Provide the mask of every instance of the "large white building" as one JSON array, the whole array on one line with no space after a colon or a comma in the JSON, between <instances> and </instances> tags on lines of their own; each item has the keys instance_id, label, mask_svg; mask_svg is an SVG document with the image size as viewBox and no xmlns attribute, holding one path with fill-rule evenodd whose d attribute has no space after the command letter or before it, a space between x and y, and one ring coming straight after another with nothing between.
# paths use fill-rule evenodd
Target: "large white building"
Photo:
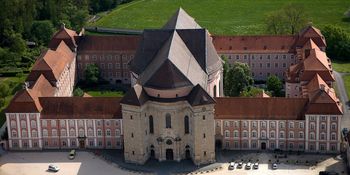
<instances>
[{"instance_id":1,"label":"large white building","mask_svg":"<svg viewBox=\"0 0 350 175\"><path fill-rule=\"evenodd\" d=\"M144 30L142 37L113 37L109 40L104 36L88 37L62 27L55 35L49 45L50 49L42 54L35 64L27 79L25 88L17 92L6 110L6 119L9 136L8 145L10 150L67 149L73 148L88 149L123 149L125 161L142 164L152 157L160 161L190 158L196 164L203 164L215 161L215 144L217 149L256 150L271 150L278 149L285 150L329 153L340 151L340 125L342 114L342 107L332 87L333 77L331 64L324 51L325 43L322 34L314 27L307 27L297 38L281 39L281 45L277 42L279 37L272 37L275 42L267 42L266 36L212 37L207 30L202 28L183 10L179 9L162 29ZM286 98L262 97L243 98L237 97L223 97L223 88L222 61L219 55L226 55L237 61L251 60L247 63L251 67L261 64L271 65L263 71L261 79L269 73L285 74L286 82ZM123 98L111 97L71 97L76 77L75 70L79 70L78 76L82 76L82 70L89 64L98 64L104 76L116 83L131 83L131 87ZM293 48L298 56L287 55L285 47L289 43L288 48ZM274 68L271 64L275 62L286 66ZM135 42L139 42L137 50L132 52ZM252 46L252 38L259 42ZM122 78L113 76L122 74ZM289 42L297 43L291 46ZM125 64L129 59L131 64ZM254 69L258 72L263 69Z\"/></svg>"}]
</instances>

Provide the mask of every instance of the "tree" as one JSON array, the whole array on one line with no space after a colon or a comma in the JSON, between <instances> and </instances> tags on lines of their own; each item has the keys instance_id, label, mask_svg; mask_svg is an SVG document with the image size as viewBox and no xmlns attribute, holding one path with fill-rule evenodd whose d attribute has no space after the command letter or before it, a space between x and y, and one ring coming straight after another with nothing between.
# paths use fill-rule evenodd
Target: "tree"
<instances>
[{"instance_id":1,"label":"tree","mask_svg":"<svg viewBox=\"0 0 350 175\"><path fill-rule=\"evenodd\" d=\"M240 96L243 97L255 97L259 94L263 92L263 89L258 88L253 86L250 86L246 88L241 92Z\"/></svg>"},{"instance_id":2,"label":"tree","mask_svg":"<svg viewBox=\"0 0 350 175\"><path fill-rule=\"evenodd\" d=\"M267 31L272 34L278 35L286 33L286 25L285 27L283 16L281 14L283 13L280 11L276 11L278 12L273 12L267 15L265 22L267 26Z\"/></svg>"},{"instance_id":3,"label":"tree","mask_svg":"<svg viewBox=\"0 0 350 175\"><path fill-rule=\"evenodd\" d=\"M0 86L0 98L2 98L2 99L6 97L10 94L10 89L8 85L9 84L3 83L1 83Z\"/></svg>"},{"instance_id":4,"label":"tree","mask_svg":"<svg viewBox=\"0 0 350 175\"><path fill-rule=\"evenodd\" d=\"M49 42L54 32L54 27L51 21L47 20L42 20L44 21L34 21L31 29L32 37L35 41L45 45Z\"/></svg>"},{"instance_id":5,"label":"tree","mask_svg":"<svg viewBox=\"0 0 350 175\"><path fill-rule=\"evenodd\" d=\"M346 32L343 28L337 26L327 25L322 31L322 33L326 39L327 45L326 51L328 56L332 58L341 60L346 61L350 60L349 56L350 54L350 34Z\"/></svg>"},{"instance_id":6,"label":"tree","mask_svg":"<svg viewBox=\"0 0 350 175\"><path fill-rule=\"evenodd\" d=\"M76 96L82 97L84 95L84 91L80 88L79 87L75 89L74 88L73 95Z\"/></svg>"},{"instance_id":7,"label":"tree","mask_svg":"<svg viewBox=\"0 0 350 175\"><path fill-rule=\"evenodd\" d=\"M95 64L89 64L85 70L85 77L86 83L92 85L92 84L96 84L98 82L99 78L99 69L97 65Z\"/></svg>"},{"instance_id":8,"label":"tree","mask_svg":"<svg viewBox=\"0 0 350 175\"><path fill-rule=\"evenodd\" d=\"M268 14L268 15L265 22L266 24L266 28L269 33L278 34L295 34L301 30L301 29L307 25L307 16L306 14L303 6L299 4L295 4L293 3L285 6L280 10L272 12L273 13Z\"/></svg>"},{"instance_id":9,"label":"tree","mask_svg":"<svg viewBox=\"0 0 350 175\"><path fill-rule=\"evenodd\" d=\"M242 91L246 88L252 85L254 81L253 80L250 70L247 64L236 62L235 62L228 71L224 78L224 91L226 96L239 96Z\"/></svg>"},{"instance_id":10,"label":"tree","mask_svg":"<svg viewBox=\"0 0 350 175\"><path fill-rule=\"evenodd\" d=\"M282 96L282 91L283 85L281 81L277 76L273 75L272 75L268 77L266 82L267 88L268 91L272 92L272 95L275 96Z\"/></svg>"}]
</instances>

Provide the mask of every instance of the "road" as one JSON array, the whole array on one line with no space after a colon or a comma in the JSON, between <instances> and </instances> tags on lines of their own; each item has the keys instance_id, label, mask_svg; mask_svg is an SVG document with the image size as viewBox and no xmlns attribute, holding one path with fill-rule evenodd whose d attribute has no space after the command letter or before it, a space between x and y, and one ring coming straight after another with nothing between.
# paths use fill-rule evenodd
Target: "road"
<instances>
[{"instance_id":1,"label":"road","mask_svg":"<svg viewBox=\"0 0 350 175\"><path fill-rule=\"evenodd\" d=\"M342 78L342 73L341 73L334 71L335 81L336 79L337 89L338 95L343 106L344 115L343 118L342 124L342 128L349 128L350 126L350 118L349 103L349 99L345 88L343 79Z\"/></svg>"}]
</instances>

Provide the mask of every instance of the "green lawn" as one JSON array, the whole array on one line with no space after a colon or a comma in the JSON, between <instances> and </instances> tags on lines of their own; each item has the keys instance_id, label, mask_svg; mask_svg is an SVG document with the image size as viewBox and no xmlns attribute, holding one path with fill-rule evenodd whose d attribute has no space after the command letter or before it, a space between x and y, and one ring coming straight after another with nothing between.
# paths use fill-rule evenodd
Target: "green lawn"
<instances>
[{"instance_id":1,"label":"green lawn","mask_svg":"<svg viewBox=\"0 0 350 175\"><path fill-rule=\"evenodd\" d=\"M92 90L90 91L86 91L86 93L94 97L123 97L124 95L124 93L120 91L96 91Z\"/></svg>"},{"instance_id":2,"label":"green lawn","mask_svg":"<svg viewBox=\"0 0 350 175\"><path fill-rule=\"evenodd\" d=\"M347 62L335 61L336 60L332 61L332 66L335 71L343 73L350 73L350 62Z\"/></svg>"},{"instance_id":3,"label":"green lawn","mask_svg":"<svg viewBox=\"0 0 350 175\"><path fill-rule=\"evenodd\" d=\"M344 75L343 78L345 86L348 96L349 98L350 96L350 75Z\"/></svg>"},{"instance_id":4,"label":"green lawn","mask_svg":"<svg viewBox=\"0 0 350 175\"><path fill-rule=\"evenodd\" d=\"M93 26L116 28L133 29L158 28L164 25L173 13L180 7L187 11L202 27L206 28L213 34L261 34L266 33L264 23L266 14L279 9L289 3L296 3L303 4L310 20L316 27L321 28L326 24L338 25L343 27L350 32L350 22L345 22L343 13L350 7L350 0L308 0L306 1L298 0L215 0L217 1L210 0L136 0L134 2L122 5L106 15L96 22L88 25Z\"/></svg>"}]
</instances>

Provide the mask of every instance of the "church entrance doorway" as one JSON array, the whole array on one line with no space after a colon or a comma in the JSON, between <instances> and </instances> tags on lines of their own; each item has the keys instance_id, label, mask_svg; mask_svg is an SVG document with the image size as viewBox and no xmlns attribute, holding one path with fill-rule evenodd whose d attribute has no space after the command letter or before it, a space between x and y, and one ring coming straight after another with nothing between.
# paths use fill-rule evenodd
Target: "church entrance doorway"
<instances>
[{"instance_id":1,"label":"church entrance doorway","mask_svg":"<svg viewBox=\"0 0 350 175\"><path fill-rule=\"evenodd\" d=\"M266 144L267 143L263 142L261 144L261 149L264 150L266 149Z\"/></svg>"},{"instance_id":2,"label":"church entrance doorway","mask_svg":"<svg viewBox=\"0 0 350 175\"><path fill-rule=\"evenodd\" d=\"M186 160L187 159L191 159L190 150L187 149L185 153Z\"/></svg>"},{"instance_id":3,"label":"church entrance doorway","mask_svg":"<svg viewBox=\"0 0 350 175\"><path fill-rule=\"evenodd\" d=\"M155 159L155 151L152 149L150 153L150 157L151 159Z\"/></svg>"},{"instance_id":4,"label":"church entrance doorway","mask_svg":"<svg viewBox=\"0 0 350 175\"><path fill-rule=\"evenodd\" d=\"M174 159L173 150L174 149L166 149L166 160L173 160Z\"/></svg>"}]
</instances>

